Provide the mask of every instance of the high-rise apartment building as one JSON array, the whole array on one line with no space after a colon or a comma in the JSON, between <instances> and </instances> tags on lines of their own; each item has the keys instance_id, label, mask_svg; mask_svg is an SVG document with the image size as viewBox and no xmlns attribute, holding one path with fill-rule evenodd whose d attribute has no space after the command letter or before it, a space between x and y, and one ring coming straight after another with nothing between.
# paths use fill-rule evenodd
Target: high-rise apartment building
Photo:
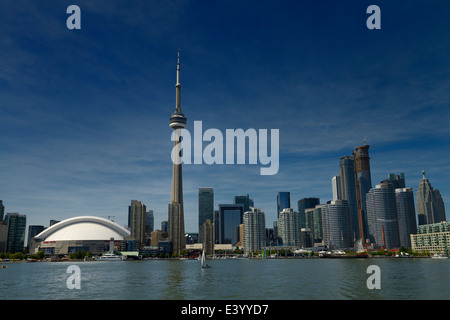
<instances>
[{"instance_id":1,"label":"high-rise apartment building","mask_svg":"<svg viewBox=\"0 0 450 320\"><path fill-rule=\"evenodd\" d=\"M22 252L24 248L25 233L26 227L26 216L18 213L7 213L4 220L5 224L8 226L7 237L6 252L13 253Z\"/></svg>"},{"instance_id":2,"label":"high-rise apartment building","mask_svg":"<svg viewBox=\"0 0 450 320\"><path fill-rule=\"evenodd\" d=\"M259 250L265 246L266 242L265 215L263 211L259 209L251 207L248 211L244 212L243 219L243 237L244 253L247 254L254 251Z\"/></svg>"},{"instance_id":3,"label":"high-rise apartment building","mask_svg":"<svg viewBox=\"0 0 450 320\"><path fill-rule=\"evenodd\" d=\"M371 179L370 164L369 149L369 145L364 144L363 146L358 147L354 149L353 154L355 174L356 190L356 196L358 212L358 216L360 237L363 241L368 238L368 224L366 206L366 195L372 187Z\"/></svg>"},{"instance_id":4,"label":"high-rise apartment building","mask_svg":"<svg viewBox=\"0 0 450 320\"><path fill-rule=\"evenodd\" d=\"M339 164L340 168L340 174L341 186L342 200L347 200L350 212L351 220L351 226L353 242L360 238L358 208L356 194L356 180L355 175L354 162L353 157L349 156L345 156L340 158Z\"/></svg>"},{"instance_id":5,"label":"high-rise apartment building","mask_svg":"<svg viewBox=\"0 0 450 320\"><path fill-rule=\"evenodd\" d=\"M168 207L168 227L169 239L172 243L173 254L180 255L185 248L185 234L184 215L183 194L181 150L181 129L185 128L186 126L187 119L181 110L181 94L180 71L180 56L178 51L177 77L176 90L176 104L175 111L170 118L170 126L175 132L175 139L173 157L173 164L172 187L171 201Z\"/></svg>"},{"instance_id":6,"label":"high-rise apartment building","mask_svg":"<svg viewBox=\"0 0 450 320\"><path fill-rule=\"evenodd\" d=\"M281 240L283 245L288 246L301 247L301 238L300 217L299 212L295 211L291 208L286 208L281 211L279 216L277 225L278 229L278 236Z\"/></svg>"},{"instance_id":7,"label":"high-rise apartment building","mask_svg":"<svg viewBox=\"0 0 450 320\"><path fill-rule=\"evenodd\" d=\"M368 226L368 235L370 240L374 245L382 247L386 249L400 248L400 242L396 201L394 189L392 183L382 183L373 188L372 187L366 195Z\"/></svg>"},{"instance_id":8,"label":"high-rise apartment building","mask_svg":"<svg viewBox=\"0 0 450 320\"><path fill-rule=\"evenodd\" d=\"M332 190L333 200L342 200L342 193L341 188L342 190L341 180L340 176L334 176L332 179Z\"/></svg>"},{"instance_id":9,"label":"high-rise apartment building","mask_svg":"<svg viewBox=\"0 0 450 320\"><path fill-rule=\"evenodd\" d=\"M202 241L203 237L203 225L207 220L214 221L214 192L213 188L206 187L202 187L198 189L198 223L199 237L199 241Z\"/></svg>"},{"instance_id":10,"label":"high-rise apartment building","mask_svg":"<svg viewBox=\"0 0 450 320\"><path fill-rule=\"evenodd\" d=\"M322 216L323 240L323 244L328 248L333 250L338 249L349 248L353 246L351 227L350 211L347 200L334 200L325 205L321 205L320 209Z\"/></svg>"},{"instance_id":11,"label":"high-rise apartment building","mask_svg":"<svg viewBox=\"0 0 450 320\"><path fill-rule=\"evenodd\" d=\"M289 208L291 207L290 196L290 192L278 192L277 197L277 217L279 217L280 212L287 208Z\"/></svg>"},{"instance_id":12,"label":"high-rise apartment building","mask_svg":"<svg viewBox=\"0 0 450 320\"><path fill-rule=\"evenodd\" d=\"M128 214L129 226L132 239L133 237L137 242L140 249L145 245L146 233L146 206L137 200L132 200L128 210Z\"/></svg>"},{"instance_id":13,"label":"high-rise apartment building","mask_svg":"<svg viewBox=\"0 0 450 320\"><path fill-rule=\"evenodd\" d=\"M397 212L398 225L399 231L400 245L411 249L411 239L410 235L417 233L417 227L415 211L414 197L412 188L395 188L395 193Z\"/></svg>"},{"instance_id":14,"label":"high-rise apartment building","mask_svg":"<svg viewBox=\"0 0 450 320\"><path fill-rule=\"evenodd\" d=\"M440 192L432 187L429 181L425 176L425 172L423 172L423 177L420 182L417 193L417 205L418 223L419 225L430 224L438 223L446 220L445 208Z\"/></svg>"}]
</instances>

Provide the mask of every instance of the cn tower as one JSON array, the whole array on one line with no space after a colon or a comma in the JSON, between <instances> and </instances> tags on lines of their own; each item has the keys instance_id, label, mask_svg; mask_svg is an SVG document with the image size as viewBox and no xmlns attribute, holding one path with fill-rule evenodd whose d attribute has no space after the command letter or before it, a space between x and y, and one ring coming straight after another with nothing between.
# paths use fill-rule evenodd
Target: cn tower
<instances>
[{"instance_id":1,"label":"cn tower","mask_svg":"<svg viewBox=\"0 0 450 320\"><path fill-rule=\"evenodd\" d=\"M181 111L181 94L180 71L180 54L178 49L177 79L176 88L176 104L175 111L170 118L170 127L175 130L175 144L173 156L173 170L172 185L171 202L168 208L168 226L169 238L172 243L172 251L174 255L180 255L185 246L185 237L184 218L183 199L182 176L182 168L180 150L180 130L186 127L187 119Z\"/></svg>"}]
</instances>

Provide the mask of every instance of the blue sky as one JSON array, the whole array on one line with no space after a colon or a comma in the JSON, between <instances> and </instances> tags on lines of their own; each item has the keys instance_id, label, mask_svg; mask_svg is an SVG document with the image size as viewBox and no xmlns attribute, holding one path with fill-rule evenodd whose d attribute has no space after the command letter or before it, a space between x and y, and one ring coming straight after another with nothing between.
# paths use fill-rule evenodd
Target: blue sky
<instances>
[{"instance_id":1,"label":"blue sky","mask_svg":"<svg viewBox=\"0 0 450 320\"><path fill-rule=\"evenodd\" d=\"M170 155L173 145L168 119L174 110L177 50L181 49L181 104L191 131L195 120L203 121L203 129L280 129L280 167L277 175L259 176L260 165L185 165L183 169L186 231L197 232L198 187L215 187L215 204L232 202L235 195L248 194L265 214L268 228L276 218L276 195L278 191L291 191L292 207L302 197L320 197L322 204L331 199L331 178L339 173L339 157L348 155L366 139L370 147L373 186L390 173L405 172L407 185L416 191L424 168L432 185L440 190L448 209L450 198L450 125L450 24L447 13L450 8L448 1L267 1L48 1L19 1L3 0L0 5L0 196L8 212L26 213L28 224L48 225L50 219L60 220L80 215L114 216L115 222L125 225L130 200L142 200L155 214L155 225L166 219L170 200L172 167ZM367 7L375 3L381 8L381 30L366 29ZM73 3L81 8L81 30L68 30L66 9Z\"/></svg>"}]
</instances>

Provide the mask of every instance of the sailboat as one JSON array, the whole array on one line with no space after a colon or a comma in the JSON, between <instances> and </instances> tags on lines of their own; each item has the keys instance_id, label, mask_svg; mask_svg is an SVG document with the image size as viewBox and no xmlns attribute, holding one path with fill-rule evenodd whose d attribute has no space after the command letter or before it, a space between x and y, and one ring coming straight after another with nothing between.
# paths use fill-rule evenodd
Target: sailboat
<instances>
[{"instance_id":1,"label":"sailboat","mask_svg":"<svg viewBox=\"0 0 450 320\"><path fill-rule=\"evenodd\" d=\"M206 268L210 268L211 267L207 264L206 264L205 258L206 260L206 257L204 249L203 250L201 257L201 267L202 269Z\"/></svg>"}]
</instances>

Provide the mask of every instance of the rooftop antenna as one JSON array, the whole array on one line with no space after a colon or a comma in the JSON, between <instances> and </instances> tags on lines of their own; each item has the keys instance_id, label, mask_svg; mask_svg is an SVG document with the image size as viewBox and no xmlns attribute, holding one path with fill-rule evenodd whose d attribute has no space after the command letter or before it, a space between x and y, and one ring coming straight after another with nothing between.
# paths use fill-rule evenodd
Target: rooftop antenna
<instances>
[{"instance_id":1,"label":"rooftop antenna","mask_svg":"<svg viewBox=\"0 0 450 320\"><path fill-rule=\"evenodd\" d=\"M426 173L423 169L422 171L423 179L425 179L425 175Z\"/></svg>"}]
</instances>

